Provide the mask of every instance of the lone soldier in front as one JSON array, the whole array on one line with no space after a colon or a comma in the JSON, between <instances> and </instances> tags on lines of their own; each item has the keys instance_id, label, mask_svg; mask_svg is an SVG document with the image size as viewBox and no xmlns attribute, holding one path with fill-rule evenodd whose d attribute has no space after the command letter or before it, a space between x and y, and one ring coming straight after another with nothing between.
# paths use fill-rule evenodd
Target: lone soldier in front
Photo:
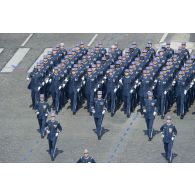
<instances>
[{"instance_id":1,"label":"lone soldier in front","mask_svg":"<svg viewBox=\"0 0 195 195\"><path fill-rule=\"evenodd\" d=\"M177 134L177 130L175 126L173 125L171 121L171 117L169 116L167 116L166 122L160 129L163 139L164 145L164 149L166 154L166 158L169 163L173 162L172 161L172 150L174 139Z\"/></svg>"},{"instance_id":2,"label":"lone soldier in front","mask_svg":"<svg viewBox=\"0 0 195 195\"><path fill-rule=\"evenodd\" d=\"M77 162L78 163L96 163L94 159L90 156L89 157L89 153L87 149L84 150L84 155L81 157L80 158Z\"/></svg>"},{"instance_id":3,"label":"lone soldier in front","mask_svg":"<svg viewBox=\"0 0 195 195\"><path fill-rule=\"evenodd\" d=\"M94 106L92 106L92 112L93 114L96 127L96 131L98 138L98 140L101 140L102 126L102 124L104 116L106 109L105 105L105 101L102 97L102 91L98 91L97 94L97 98L94 99Z\"/></svg>"},{"instance_id":4,"label":"lone soldier in front","mask_svg":"<svg viewBox=\"0 0 195 195\"><path fill-rule=\"evenodd\" d=\"M56 147L57 139L59 134L62 130L62 128L60 124L55 118L55 113L52 113L51 116L51 120L47 121L46 126L47 137L49 145L49 152L51 156L51 160L54 161L55 157Z\"/></svg>"},{"instance_id":5,"label":"lone soldier in front","mask_svg":"<svg viewBox=\"0 0 195 195\"><path fill-rule=\"evenodd\" d=\"M156 114L156 100L153 99L153 93L150 91L148 91L148 97L145 101L143 109L144 115L146 122L148 134L148 139L149 137L148 141L151 141L153 137L153 125Z\"/></svg>"}]
</instances>

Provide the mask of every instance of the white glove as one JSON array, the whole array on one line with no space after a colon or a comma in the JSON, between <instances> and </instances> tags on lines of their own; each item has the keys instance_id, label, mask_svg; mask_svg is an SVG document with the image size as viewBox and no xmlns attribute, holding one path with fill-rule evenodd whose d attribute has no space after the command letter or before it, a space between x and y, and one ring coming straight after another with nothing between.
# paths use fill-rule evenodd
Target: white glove
<instances>
[{"instance_id":1,"label":"white glove","mask_svg":"<svg viewBox=\"0 0 195 195\"><path fill-rule=\"evenodd\" d=\"M133 93L133 90L131 88L130 93Z\"/></svg>"},{"instance_id":2,"label":"white glove","mask_svg":"<svg viewBox=\"0 0 195 195\"><path fill-rule=\"evenodd\" d=\"M156 116L156 112L155 111L153 115Z\"/></svg>"},{"instance_id":3,"label":"white glove","mask_svg":"<svg viewBox=\"0 0 195 195\"><path fill-rule=\"evenodd\" d=\"M55 136L57 137L59 133L56 133Z\"/></svg>"},{"instance_id":4,"label":"white glove","mask_svg":"<svg viewBox=\"0 0 195 195\"><path fill-rule=\"evenodd\" d=\"M66 78L65 81L66 82L69 80Z\"/></svg>"},{"instance_id":5,"label":"white glove","mask_svg":"<svg viewBox=\"0 0 195 195\"><path fill-rule=\"evenodd\" d=\"M172 137L171 139L173 142L174 138L174 137Z\"/></svg>"},{"instance_id":6,"label":"white glove","mask_svg":"<svg viewBox=\"0 0 195 195\"><path fill-rule=\"evenodd\" d=\"M45 81L45 83L48 83L48 80L50 79L46 78Z\"/></svg>"},{"instance_id":7,"label":"white glove","mask_svg":"<svg viewBox=\"0 0 195 195\"><path fill-rule=\"evenodd\" d=\"M115 88L114 91L114 93L118 90Z\"/></svg>"},{"instance_id":8,"label":"white glove","mask_svg":"<svg viewBox=\"0 0 195 195\"><path fill-rule=\"evenodd\" d=\"M40 112L36 112L37 116L39 113Z\"/></svg>"},{"instance_id":9,"label":"white glove","mask_svg":"<svg viewBox=\"0 0 195 195\"><path fill-rule=\"evenodd\" d=\"M84 84L87 82L83 81L83 85Z\"/></svg>"},{"instance_id":10,"label":"white glove","mask_svg":"<svg viewBox=\"0 0 195 195\"><path fill-rule=\"evenodd\" d=\"M195 83L195 78L193 80Z\"/></svg>"},{"instance_id":11,"label":"white glove","mask_svg":"<svg viewBox=\"0 0 195 195\"><path fill-rule=\"evenodd\" d=\"M122 79L121 79L119 81L122 85Z\"/></svg>"},{"instance_id":12,"label":"white glove","mask_svg":"<svg viewBox=\"0 0 195 195\"><path fill-rule=\"evenodd\" d=\"M162 133L162 138L164 138L164 135Z\"/></svg>"},{"instance_id":13,"label":"white glove","mask_svg":"<svg viewBox=\"0 0 195 195\"><path fill-rule=\"evenodd\" d=\"M62 87L63 86L59 86L59 91Z\"/></svg>"},{"instance_id":14,"label":"white glove","mask_svg":"<svg viewBox=\"0 0 195 195\"><path fill-rule=\"evenodd\" d=\"M50 132L49 130L46 131L48 135Z\"/></svg>"},{"instance_id":15,"label":"white glove","mask_svg":"<svg viewBox=\"0 0 195 195\"><path fill-rule=\"evenodd\" d=\"M95 88L94 91L95 92L98 90Z\"/></svg>"},{"instance_id":16,"label":"white glove","mask_svg":"<svg viewBox=\"0 0 195 195\"><path fill-rule=\"evenodd\" d=\"M47 112L45 115L46 116L48 116Z\"/></svg>"},{"instance_id":17,"label":"white glove","mask_svg":"<svg viewBox=\"0 0 195 195\"><path fill-rule=\"evenodd\" d=\"M25 79L30 80L30 78L28 77Z\"/></svg>"},{"instance_id":18,"label":"white glove","mask_svg":"<svg viewBox=\"0 0 195 195\"><path fill-rule=\"evenodd\" d=\"M143 109L143 112L146 112L146 109Z\"/></svg>"},{"instance_id":19,"label":"white glove","mask_svg":"<svg viewBox=\"0 0 195 195\"><path fill-rule=\"evenodd\" d=\"M52 80L53 79L49 79L50 84Z\"/></svg>"},{"instance_id":20,"label":"white glove","mask_svg":"<svg viewBox=\"0 0 195 195\"><path fill-rule=\"evenodd\" d=\"M187 90L184 90L184 94L186 95L187 94Z\"/></svg>"},{"instance_id":21,"label":"white glove","mask_svg":"<svg viewBox=\"0 0 195 195\"><path fill-rule=\"evenodd\" d=\"M38 89L38 91L42 88L39 86Z\"/></svg>"},{"instance_id":22,"label":"white glove","mask_svg":"<svg viewBox=\"0 0 195 195\"><path fill-rule=\"evenodd\" d=\"M61 85L64 87L65 87L65 84Z\"/></svg>"},{"instance_id":23,"label":"white glove","mask_svg":"<svg viewBox=\"0 0 195 195\"><path fill-rule=\"evenodd\" d=\"M80 88L78 88L77 91L78 93L80 90Z\"/></svg>"},{"instance_id":24,"label":"white glove","mask_svg":"<svg viewBox=\"0 0 195 195\"><path fill-rule=\"evenodd\" d=\"M102 83L103 85L104 81L103 79L101 83Z\"/></svg>"},{"instance_id":25,"label":"white glove","mask_svg":"<svg viewBox=\"0 0 195 195\"><path fill-rule=\"evenodd\" d=\"M134 82L137 84L138 84L138 79Z\"/></svg>"},{"instance_id":26,"label":"white glove","mask_svg":"<svg viewBox=\"0 0 195 195\"><path fill-rule=\"evenodd\" d=\"M154 83L157 83L157 80L155 79Z\"/></svg>"},{"instance_id":27,"label":"white glove","mask_svg":"<svg viewBox=\"0 0 195 195\"><path fill-rule=\"evenodd\" d=\"M42 82L42 86L44 86L45 82Z\"/></svg>"},{"instance_id":28,"label":"white glove","mask_svg":"<svg viewBox=\"0 0 195 195\"><path fill-rule=\"evenodd\" d=\"M165 96L167 93L167 91L164 91Z\"/></svg>"},{"instance_id":29,"label":"white glove","mask_svg":"<svg viewBox=\"0 0 195 195\"><path fill-rule=\"evenodd\" d=\"M137 85L136 86L135 84L134 89L136 89Z\"/></svg>"},{"instance_id":30,"label":"white glove","mask_svg":"<svg viewBox=\"0 0 195 195\"><path fill-rule=\"evenodd\" d=\"M81 79L84 81L84 75Z\"/></svg>"},{"instance_id":31,"label":"white glove","mask_svg":"<svg viewBox=\"0 0 195 195\"><path fill-rule=\"evenodd\" d=\"M105 110L103 110L102 114L106 113L105 112Z\"/></svg>"},{"instance_id":32,"label":"white glove","mask_svg":"<svg viewBox=\"0 0 195 195\"><path fill-rule=\"evenodd\" d=\"M152 86L152 90L153 89L156 87Z\"/></svg>"},{"instance_id":33,"label":"white glove","mask_svg":"<svg viewBox=\"0 0 195 195\"><path fill-rule=\"evenodd\" d=\"M93 115L95 112L95 110L92 110Z\"/></svg>"}]
</instances>

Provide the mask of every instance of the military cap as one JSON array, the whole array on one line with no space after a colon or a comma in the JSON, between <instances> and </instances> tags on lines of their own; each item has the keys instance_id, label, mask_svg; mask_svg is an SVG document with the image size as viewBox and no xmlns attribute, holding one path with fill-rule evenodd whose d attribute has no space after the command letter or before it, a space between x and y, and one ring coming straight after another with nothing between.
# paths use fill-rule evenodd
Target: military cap
<instances>
[{"instance_id":1,"label":"military cap","mask_svg":"<svg viewBox=\"0 0 195 195\"><path fill-rule=\"evenodd\" d=\"M152 44L152 42L150 41L147 42L148 44Z\"/></svg>"},{"instance_id":2,"label":"military cap","mask_svg":"<svg viewBox=\"0 0 195 195\"><path fill-rule=\"evenodd\" d=\"M44 94L40 94L40 98L44 98L45 97Z\"/></svg>"},{"instance_id":3,"label":"military cap","mask_svg":"<svg viewBox=\"0 0 195 195\"><path fill-rule=\"evenodd\" d=\"M41 65L40 61L41 60L37 61L37 64L38 66Z\"/></svg>"},{"instance_id":4,"label":"military cap","mask_svg":"<svg viewBox=\"0 0 195 195\"><path fill-rule=\"evenodd\" d=\"M55 115L56 117L55 112L51 112L51 117L55 117Z\"/></svg>"},{"instance_id":5,"label":"military cap","mask_svg":"<svg viewBox=\"0 0 195 195\"><path fill-rule=\"evenodd\" d=\"M143 73L146 74L147 74L147 70L143 70Z\"/></svg>"},{"instance_id":6,"label":"military cap","mask_svg":"<svg viewBox=\"0 0 195 195\"><path fill-rule=\"evenodd\" d=\"M136 65L135 61L134 61L130 64L135 65Z\"/></svg>"},{"instance_id":7,"label":"military cap","mask_svg":"<svg viewBox=\"0 0 195 195\"><path fill-rule=\"evenodd\" d=\"M182 42L181 45L186 45L186 42Z\"/></svg>"},{"instance_id":8,"label":"military cap","mask_svg":"<svg viewBox=\"0 0 195 195\"><path fill-rule=\"evenodd\" d=\"M149 96L153 96L153 93L150 91L148 91L147 94Z\"/></svg>"},{"instance_id":9,"label":"military cap","mask_svg":"<svg viewBox=\"0 0 195 195\"><path fill-rule=\"evenodd\" d=\"M125 73L129 73L129 69L125 69Z\"/></svg>"},{"instance_id":10,"label":"military cap","mask_svg":"<svg viewBox=\"0 0 195 195\"><path fill-rule=\"evenodd\" d=\"M101 64L101 62L100 61L96 61L96 64Z\"/></svg>"},{"instance_id":11,"label":"military cap","mask_svg":"<svg viewBox=\"0 0 195 195\"><path fill-rule=\"evenodd\" d=\"M120 61L118 59L116 62L116 65L120 65Z\"/></svg>"},{"instance_id":12,"label":"military cap","mask_svg":"<svg viewBox=\"0 0 195 195\"><path fill-rule=\"evenodd\" d=\"M150 46L150 44L146 44L146 48L149 48Z\"/></svg>"},{"instance_id":13,"label":"military cap","mask_svg":"<svg viewBox=\"0 0 195 195\"><path fill-rule=\"evenodd\" d=\"M161 75L165 74L161 71L160 70L160 75Z\"/></svg>"},{"instance_id":14,"label":"military cap","mask_svg":"<svg viewBox=\"0 0 195 195\"><path fill-rule=\"evenodd\" d=\"M184 71L185 71L185 67L182 67L181 70Z\"/></svg>"},{"instance_id":15,"label":"military cap","mask_svg":"<svg viewBox=\"0 0 195 195\"><path fill-rule=\"evenodd\" d=\"M115 65L110 65L111 70L112 69L115 68Z\"/></svg>"},{"instance_id":16,"label":"military cap","mask_svg":"<svg viewBox=\"0 0 195 195\"><path fill-rule=\"evenodd\" d=\"M90 72L93 70L90 68L88 68L87 71Z\"/></svg>"},{"instance_id":17,"label":"military cap","mask_svg":"<svg viewBox=\"0 0 195 195\"><path fill-rule=\"evenodd\" d=\"M94 64L91 65L92 68L96 68L96 65Z\"/></svg>"},{"instance_id":18,"label":"military cap","mask_svg":"<svg viewBox=\"0 0 195 195\"><path fill-rule=\"evenodd\" d=\"M164 52L164 49L162 48L158 51L160 52Z\"/></svg>"},{"instance_id":19,"label":"military cap","mask_svg":"<svg viewBox=\"0 0 195 195\"><path fill-rule=\"evenodd\" d=\"M163 67L162 70L165 71L167 70L166 67Z\"/></svg>"},{"instance_id":20,"label":"military cap","mask_svg":"<svg viewBox=\"0 0 195 195\"><path fill-rule=\"evenodd\" d=\"M80 45L84 45L84 42L82 41L80 41Z\"/></svg>"},{"instance_id":21,"label":"military cap","mask_svg":"<svg viewBox=\"0 0 195 195\"><path fill-rule=\"evenodd\" d=\"M47 55L44 55L43 58L46 59L47 57Z\"/></svg>"},{"instance_id":22,"label":"military cap","mask_svg":"<svg viewBox=\"0 0 195 195\"><path fill-rule=\"evenodd\" d=\"M106 61L106 57L103 56L102 59L102 61Z\"/></svg>"},{"instance_id":23,"label":"military cap","mask_svg":"<svg viewBox=\"0 0 195 195\"><path fill-rule=\"evenodd\" d=\"M143 53L147 53L147 50L144 49L142 52Z\"/></svg>"},{"instance_id":24,"label":"military cap","mask_svg":"<svg viewBox=\"0 0 195 195\"><path fill-rule=\"evenodd\" d=\"M181 71L179 71L179 75L182 75L184 73Z\"/></svg>"},{"instance_id":25,"label":"military cap","mask_svg":"<svg viewBox=\"0 0 195 195\"><path fill-rule=\"evenodd\" d=\"M133 49L134 48L132 44L131 46L130 44L129 49Z\"/></svg>"},{"instance_id":26,"label":"military cap","mask_svg":"<svg viewBox=\"0 0 195 195\"><path fill-rule=\"evenodd\" d=\"M170 42L166 42L166 45L170 45Z\"/></svg>"},{"instance_id":27,"label":"military cap","mask_svg":"<svg viewBox=\"0 0 195 195\"><path fill-rule=\"evenodd\" d=\"M58 70L58 67L54 67L54 70Z\"/></svg>"},{"instance_id":28,"label":"military cap","mask_svg":"<svg viewBox=\"0 0 195 195\"><path fill-rule=\"evenodd\" d=\"M169 120L171 120L171 116L169 115L167 115L166 119Z\"/></svg>"},{"instance_id":29,"label":"military cap","mask_svg":"<svg viewBox=\"0 0 195 195\"><path fill-rule=\"evenodd\" d=\"M60 43L61 48L63 45L64 47L64 43Z\"/></svg>"},{"instance_id":30,"label":"military cap","mask_svg":"<svg viewBox=\"0 0 195 195\"><path fill-rule=\"evenodd\" d=\"M97 93L98 95L102 95L102 91L98 91Z\"/></svg>"},{"instance_id":31,"label":"military cap","mask_svg":"<svg viewBox=\"0 0 195 195\"><path fill-rule=\"evenodd\" d=\"M66 54L68 55L72 55L72 52L70 51Z\"/></svg>"},{"instance_id":32,"label":"military cap","mask_svg":"<svg viewBox=\"0 0 195 195\"><path fill-rule=\"evenodd\" d=\"M135 41L131 43L133 44L131 45L137 45Z\"/></svg>"},{"instance_id":33,"label":"military cap","mask_svg":"<svg viewBox=\"0 0 195 195\"><path fill-rule=\"evenodd\" d=\"M99 48L99 44L97 44L96 43L95 48Z\"/></svg>"},{"instance_id":34,"label":"military cap","mask_svg":"<svg viewBox=\"0 0 195 195\"><path fill-rule=\"evenodd\" d=\"M126 48L125 51L125 53L130 53L130 52L129 48Z\"/></svg>"},{"instance_id":35,"label":"military cap","mask_svg":"<svg viewBox=\"0 0 195 195\"><path fill-rule=\"evenodd\" d=\"M65 63L65 59L63 59L62 58L61 63Z\"/></svg>"},{"instance_id":36,"label":"military cap","mask_svg":"<svg viewBox=\"0 0 195 195\"><path fill-rule=\"evenodd\" d=\"M55 47L51 49L53 50L51 51L56 51L58 49Z\"/></svg>"},{"instance_id":37,"label":"military cap","mask_svg":"<svg viewBox=\"0 0 195 195\"><path fill-rule=\"evenodd\" d=\"M74 66L74 68L78 68L78 64L74 64L73 68Z\"/></svg>"},{"instance_id":38,"label":"military cap","mask_svg":"<svg viewBox=\"0 0 195 195\"><path fill-rule=\"evenodd\" d=\"M118 59L121 60L122 60L122 56L119 56Z\"/></svg>"},{"instance_id":39,"label":"military cap","mask_svg":"<svg viewBox=\"0 0 195 195\"><path fill-rule=\"evenodd\" d=\"M139 61L140 60L137 56L137 58L135 58L135 61Z\"/></svg>"},{"instance_id":40,"label":"military cap","mask_svg":"<svg viewBox=\"0 0 195 195\"><path fill-rule=\"evenodd\" d=\"M52 53L53 52L49 51L48 50L47 55L51 55Z\"/></svg>"},{"instance_id":41,"label":"military cap","mask_svg":"<svg viewBox=\"0 0 195 195\"><path fill-rule=\"evenodd\" d=\"M99 42L98 45L102 45L102 42Z\"/></svg>"},{"instance_id":42,"label":"military cap","mask_svg":"<svg viewBox=\"0 0 195 195\"><path fill-rule=\"evenodd\" d=\"M60 46L60 44L58 44L57 43L56 48L59 48Z\"/></svg>"}]
</instances>

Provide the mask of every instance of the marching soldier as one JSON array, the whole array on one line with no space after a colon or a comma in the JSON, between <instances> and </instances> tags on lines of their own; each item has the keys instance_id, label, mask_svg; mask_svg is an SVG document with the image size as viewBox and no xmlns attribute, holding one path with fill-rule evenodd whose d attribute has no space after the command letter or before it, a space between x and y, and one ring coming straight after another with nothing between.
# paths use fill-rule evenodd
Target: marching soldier
<instances>
[{"instance_id":1,"label":"marching soldier","mask_svg":"<svg viewBox=\"0 0 195 195\"><path fill-rule=\"evenodd\" d=\"M97 98L95 98L94 102L94 106L92 108L92 112L93 114L96 127L96 131L98 138L98 140L101 140L102 130L102 124L104 116L106 109L105 105L105 101L102 97L102 91L98 91L97 94Z\"/></svg>"},{"instance_id":2,"label":"marching soldier","mask_svg":"<svg viewBox=\"0 0 195 195\"><path fill-rule=\"evenodd\" d=\"M153 99L153 93L149 91L148 92L148 99L145 99L145 102L143 110L145 119L146 121L147 128L148 134L148 139L149 137L148 141L151 141L153 137L153 125L156 114L156 100Z\"/></svg>"},{"instance_id":3,"label":"marching soldier","mask_svg":"<svg viewBox=\"0 0 195 195\"><path fill-rule=\"evenodd\" d=\"M47 121L46 126L47 137L49 145L49 152L51 156L51 160L54 161L55 159L56 145L59 133L62 131L62 128L60 124L55 118L55 113L51 113L51 120Z\"/></svg>"},{"instance_id":4,"label":"marching soldier","mask_svg":"<svg viewBox=\"0 0 195 195\"><path fill-rule=\"evenodd\" d=\"M160 130L163 138L164 145L164 149L166 154L166 158L169 163L173 162L172 161L172 150L174 139L177 134L177 130L175 126L171 123L171 117L169 116L167 116L167 119L165 124L161 126Z\"/></svg>"},{"instance_id":5,"label":"marching soldier","mask_svg":"<svg viewBox=\"0 0 195 195\"><path fill-rule=\"evenodd\" d=\"M47 119L48 114L51 112L51 109L48 103L45 102L45 99L44 94L40 94L40 102L38 102L38 104L36 106L36 111L37 117L39 124L39 129L41 134L41 138L44 138L45 134L45 127Z\"/></svg>"},{"instance_id":6,"label":"marching soldier","mask_svg":"<svg viewBox=\"0 0 195 195\"><path fill-rule=\"evenodd\" d=\"M84 150L84 155L81 157L80 158L77 162L78 163L96 163L94 159L90 156L89 157L89 153L87 149Z\"/></svg>"}]
</instances>

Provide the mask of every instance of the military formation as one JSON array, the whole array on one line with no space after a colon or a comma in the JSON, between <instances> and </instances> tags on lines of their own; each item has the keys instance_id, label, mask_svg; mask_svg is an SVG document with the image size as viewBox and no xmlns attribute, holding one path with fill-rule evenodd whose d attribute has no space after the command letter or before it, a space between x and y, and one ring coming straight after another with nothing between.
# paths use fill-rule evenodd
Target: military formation
<instances>
[{"instance_id":1,"label":"military formation","mask_svg":"<svg viewBox=\"0 0 195 195\"><path fill-rule=\"evenodd\" d=\"M31 90L32 107L36 112L39 124L41 137L44 138L47 134L51 158L54 160L55 156L55 150L58 134L62 131L62 127L55 119L55 115L59 113L66 104L70 104L71 110L74 116L84 103L86 103L85 108L90 115L93 115L96 127L97 138L101 139L103 129L102 125L105 112L107 111L113 117L120 108L128 119L135 110L137 106L140 106L140 113L145 116L149 142L153 137L153 125L156 115L160 115L162 120L175 102L176 104L176 113L182 120L190 107L193 103L195 98L195 55L191 57L184 41L177 51L171 48L170 42L168 42L156 51L153 47L152 42L148 41L144 49L142 50L138 48L136 42L131 43L128 48L122 50L118 47L118 43L114 43L109 49L104 48L102 43L98 43L94 48L88 48L82 41L71 49L65 49L64 43L60 43L45 55L42 60L38 61L32 72L27 76L27 80L31 80L27 88ZM171 163L170 150L170 146L165 144L165 151L167 154L167 160ZM165 125L161 130L166 143L166 136L170 136L166 130ZM177 133L176 128L170 127L174 129L170 134L173 138ZM51 107L46 101L51 97L52 101ZM46 119L51 112L51 120Z\"/></svg>"}]
</instances>

